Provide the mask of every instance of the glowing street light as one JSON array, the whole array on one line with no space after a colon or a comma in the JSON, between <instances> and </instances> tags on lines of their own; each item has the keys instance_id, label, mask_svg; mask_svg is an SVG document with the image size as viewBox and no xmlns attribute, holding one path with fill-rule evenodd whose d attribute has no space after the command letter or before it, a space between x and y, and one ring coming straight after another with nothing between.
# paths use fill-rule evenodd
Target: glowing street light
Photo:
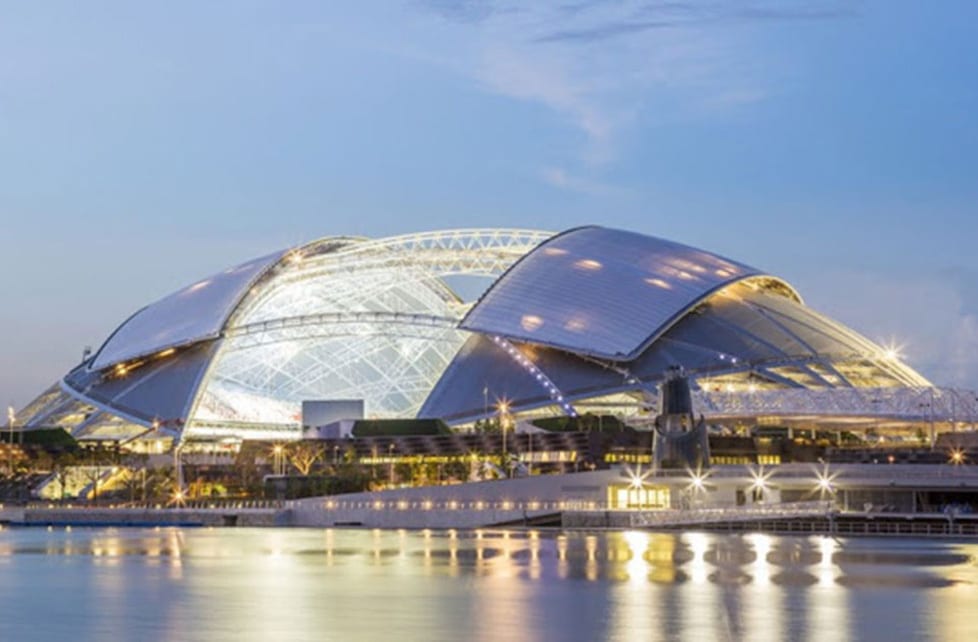
<instances>
[{"instance_id":1,"label":"glowing street light","mask_svg":"<svg viewBox=\"0 0 978 642\"><path fill-rule=\"evenodd\" d=\"M273 453L274 457L273 464L276 475L284 475L284 459L285 447L281 444L275 444L273 448Z\"/></svg>"},{"instance_id":2,"label":"glowing street light","mask_svg":"<svg viewBox=\"0 0 978 642\"><path fill-rule=\"evenodd\" d=\"M502 462L504 474L508 479L509 476L507 438L507 426L509 419L510 405L507 399L503 398L497 401L496 408L498 412L501 432L502 432Z\"/></svg>"},{"instance_id":3,"label":"glowing street light","mask_svg":"<svg viewBox=\"0 0 978 642\"><path fill-rule=\"evenodd\" d=\"M639 490L643 488L647 479L653 471L651 468L644 473L641 470L641 464L639 464L636 470L632 471L630 467L626 467L626 473L629 478L629 487L635 490Z\"/></svg>"},{"instance_id":4,"label":"glowing street light","mask_svg":"<svg viewBox=\"0 0 978 642\"><path fill-rule=\"evenodd\" d=\"M951 450L949 458L949 462L954 465L960 465L964 463L966 457L964 451L959 448L955 448Z\"/></svg>"},{"instance_id":5,"label":"glowing street light","mask_svg":"<svg viewBox=\"0 0 978 642\"><path fill-rule=\"evenodd\" d=\"M687 491L693 491L694 494L706 491L706 482L710 474L709 470L704 471L698 467L695 471L691 469L687 468L687 473L689 477L690 481L686 488Z\"/></svg>"},{"instance_id":6,"label":"glowing street light","mask_svg":"<svg viewBox=\"0 0 978 642\"><path fill-rule=\"evenodd\" d=\"M751 494L759 495L762 501L763 501L768 485L768 480L772 474L771 470L765 473L763 466L761 466L756 469L749 467L749 472L752 479L750 486Z\"/></svg>"},{"instance_id":7,"label":"glowing street light","mask_svg":"<svg viewBox=\"0 0 978 642\"><path fill-rule=\"evenodd\" d=\"M901 360L904 356L903 351L905 346L901 344L897 344L895 340L891 340L889 343L881 345L883 349L882 354L883 358L890 361L896 361Z\"/></svg>"},{"instance_id":8,"label":"glowing street light","mask_svg":"<svg viewBox=\"0 0 978 642\"><path fill-rule=\"evenodd\" d=\"M815 470L815 489L820 493L820 499L824 499L825 495L834 495L836 491L834 481L838 474L829 472L828 464L825 464L821 471Z\"/></svg>"}]
</instances>

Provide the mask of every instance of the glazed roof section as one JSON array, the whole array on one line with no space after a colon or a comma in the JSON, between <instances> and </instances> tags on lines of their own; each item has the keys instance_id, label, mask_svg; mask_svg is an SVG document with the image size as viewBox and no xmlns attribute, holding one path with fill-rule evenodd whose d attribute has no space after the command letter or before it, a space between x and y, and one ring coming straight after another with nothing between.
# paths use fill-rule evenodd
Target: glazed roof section
<instances>
[{"instance_id":1,"label":"glazed roof section","mask_svg":"<svg viewBox=\"0 0 978 642\"><path fill-rule=\"evenodd\" d=\"M761 273L755 268L682 244L630 232L599 227L581 227L557 235L530 252L497 281L460 323L467 330L493 334L620 362L632 359L706 296L728 284Z\"/></svg>"},{"instance_id":2,"label":"glazed roof section","mask_svg":"<svg viewBox=\"0 0 978 642\"><path fill-rule=\"evenodd\" d=\"M242 264L206 278L141 309L121 325L103 345L93 360L91 368L99 370L127 360L155 353L169 348L219 336L227 318L253 283L282 258L287 252L280 251Z\"/></svg>"}]
</instances>

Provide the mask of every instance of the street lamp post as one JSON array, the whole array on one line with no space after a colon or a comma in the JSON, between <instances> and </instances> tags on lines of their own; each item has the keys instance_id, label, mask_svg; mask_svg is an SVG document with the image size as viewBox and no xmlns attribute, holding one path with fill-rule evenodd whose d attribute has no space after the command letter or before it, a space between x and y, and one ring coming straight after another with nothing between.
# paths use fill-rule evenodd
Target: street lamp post
<instances>
[{"instance_id":1,"label":"street lamp post","mask_svg":"<svg viewBox=\"0 0 978 642\"><path fill-rule=\"evenodd\" d=\"M8 458L8 471L11 476L13 475L13 451L12 447L13 443L13 437L15 417L15 412L13 406L8 406L7 411L9 438L7 446Z\"/></svg>"},{"instance_id":2,"label":"street lamp post","mask_svg":"<svg viewBox=\"0 0 978 642\"><path fill-rule=\"evenodd\" d=\"M487 421L488 415L488 401L489 389L487 384L485 384L483 389L484 403L484 408L483 421Z\"/></svg>"},{"instance_id":3,"label":"street lamp post","mask_svg":"<svg viewBox=\"0 0 978 642\"><path fill-rule=\"evenodd\" d=\"M273 459L273 466L276 475L284 475L284 446L281 444L276 444L273 449L274 458Z\"/></svg>"},{"instance_id":4,"label":"street lamp post","mask_svg":"<svg viewBox=\"0 0 978 642\"><path fill-rule=\"evenodd\" d=\"M395 443L390 443L388 449L389 476L389 484L392 488L394 485L394 467L393 452L395 448Z\"/></svg>"},{"instance_id":5,"label":"street lamp post","mask_svg":"<svg viewBox=\"0 0 978 642\"><path fill-rule=\"evenodd\" d=\"M174 467L176 487L174 498L178 503L182 502L184 495L184 478L182 462L182 449L184 445L183 440L173 447Z\"/></svg>"},{"instance_id":6,"label":"street lamp post","mask_svg":"<svg viewBox=\"0 0 978 642\"><path fill-rule=\"evenodd\" d=\"M497 407L499 415L500 428L502 433L502 464L505 477L509 478L508 454L507 443L507 427L509 416L509 403L504 399L498 402Z\"/></svg>"}]
</instances>

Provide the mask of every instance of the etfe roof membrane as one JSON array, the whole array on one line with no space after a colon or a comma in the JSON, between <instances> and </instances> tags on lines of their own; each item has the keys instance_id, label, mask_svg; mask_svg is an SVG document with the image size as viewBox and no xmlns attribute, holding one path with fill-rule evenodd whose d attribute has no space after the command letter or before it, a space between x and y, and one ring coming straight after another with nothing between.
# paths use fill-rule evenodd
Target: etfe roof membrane
<instances>
[{"instance_id":1,"label":"etfe roof membrane","mask_svg":"<svg viewBox=\"0 0 978 642\"><path fill-rule=\"evenodd\" d=\"M600 227L582 227L554 236L521 259L493 285L460 324L466 330L494 334L578 353L618 361L630 361L696 304L720 288L744 278L762 274L757 269L708 252L674 242L630 232Z\"/></svg>"}]
</instances>

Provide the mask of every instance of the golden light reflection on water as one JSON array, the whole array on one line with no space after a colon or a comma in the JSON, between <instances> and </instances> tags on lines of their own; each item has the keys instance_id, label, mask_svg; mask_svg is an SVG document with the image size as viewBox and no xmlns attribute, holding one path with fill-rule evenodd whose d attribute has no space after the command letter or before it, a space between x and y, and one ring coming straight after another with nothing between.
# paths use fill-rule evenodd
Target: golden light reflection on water
<instances>
[{"instance_id":1,"label":"golden light reflection on water","mask_svg":"<svg viewBox=\"0 0 978 642\"><path fill-rule=\"evenodd\" d=\"M751 631L752 639L759 640L779 640L786 639L783 618L783 609L780 603L780 589L772 583L772 571L776 568L769 562L769 558L776 544L776 538L766 534L757 533L744 536L744 542L752 551L753 560L747 563L745 570L749 578L749 583L745 588L743 598L743 618L739 623L742 631Z\"/></svg>"},{"instance_id":2,"label":"golden light reflection on water","mask_svg":"<svg viewBox=\"0 0 978 642\"><path fill-rule=\"evenodd\" d=\"M899 630L911 630L936 639L978 639L973 612L977 603L976 545L898 540L841 540L819 537L650 533L642 531L595 533L558 533L542 530L416 531L281 529L6 529L0 533L3 576L0 580L0 602L16 617L4 619L16 633L31 622L66 628L49 631L48 639L79 630L78 639L100 639L89 615L93 608L115 620L136 612L141 630L122 630L119 639L321 639L325 630L330 638L371 638L393 630L403 639L746 639L750 640L900 638ZM57 602L60 622L49 624L41 605Z\"/></svg>"}]
</instances>

